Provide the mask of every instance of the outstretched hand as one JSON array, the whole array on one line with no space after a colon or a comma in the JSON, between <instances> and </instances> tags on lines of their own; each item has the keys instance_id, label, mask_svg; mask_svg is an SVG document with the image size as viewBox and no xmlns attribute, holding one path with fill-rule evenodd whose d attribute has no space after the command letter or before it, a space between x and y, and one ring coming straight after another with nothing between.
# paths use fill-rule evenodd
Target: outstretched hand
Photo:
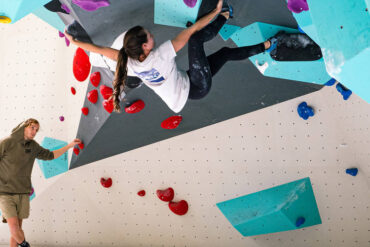
<instances>
[{"instance_id":1,"label":"outstretched hand","mask_svg":"<svg viewBox=\"0 0 370 247\"><path fill-rule=\"evenodd\" d=\"M82 141L81 140L76 138L77 139L75 139L68 145L69 147L70 148L75 146L76 145L80 144Z\"/></svg>"},{"instance_id":2,"label":"outstretched hand","mask_svg":"<svg viewBox=\"0 0 370 247\"><path fill-rule=\"evenodd\" d=\"M65 38L66 37L70 42L74 42L75 40L73 36L72 36L68 33L67 32L66 28L64 31Z\"/></svg>"}]
</instances>

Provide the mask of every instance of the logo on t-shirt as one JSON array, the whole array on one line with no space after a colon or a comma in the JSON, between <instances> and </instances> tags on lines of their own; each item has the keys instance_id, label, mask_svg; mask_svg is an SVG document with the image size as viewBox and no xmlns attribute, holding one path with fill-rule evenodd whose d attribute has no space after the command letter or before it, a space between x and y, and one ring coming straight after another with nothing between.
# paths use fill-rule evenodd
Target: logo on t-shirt
<instances>
[{"instance_id":1,"label":"logo on t-shirt","mask_svg":"<svg viewBox=\"0 0 370 247\"><path fill-rule=\"evenodd\" d=\"M136 75L143 80L151 82L156 84L161 82L165 80L164 78L156 69L152 68L150 71L146 71L138 73L139 72L135 72Z\"/></svg>"}]
</instances>

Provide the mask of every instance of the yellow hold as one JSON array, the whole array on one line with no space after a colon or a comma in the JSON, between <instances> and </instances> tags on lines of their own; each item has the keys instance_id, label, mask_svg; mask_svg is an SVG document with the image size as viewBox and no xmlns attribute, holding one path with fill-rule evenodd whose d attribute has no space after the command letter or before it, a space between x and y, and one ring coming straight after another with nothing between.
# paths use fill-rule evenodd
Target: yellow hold
<instances>
[{"instance_id":1,"label":"yellow hold","mask_svg":"<svg viewBox=\"0 0 370 247\"><path fill-rule=\"evenodd\" d=\"M0 16L0 23L2 23L6 24L11 23L11 19L9 17L5 16Z\"/></svg>"}]
</instances>

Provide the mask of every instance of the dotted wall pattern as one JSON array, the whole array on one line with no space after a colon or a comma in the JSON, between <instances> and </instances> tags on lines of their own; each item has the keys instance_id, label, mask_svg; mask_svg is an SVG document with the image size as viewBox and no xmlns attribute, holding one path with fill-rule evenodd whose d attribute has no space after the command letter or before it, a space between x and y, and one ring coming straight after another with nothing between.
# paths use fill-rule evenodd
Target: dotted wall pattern
<instances>
[{"instance_id":1,"label":"dotted wall pattern","mask_svg":"<svg viewBox=\"0 0 370 247\"><path fill-rule=\"evenodd\" d=\"M266 246L344 246L368 246L370 242L370 148L370 112L368 104L355 94L346 102L334 87L326 87L320 91L182 135L78 168L46 181L36 165L33 174L33 184L38 196L31 202L31 216L24 224L25 233L32 246ZM13 26L0 27L0 37L1 51L7 59L1 59L0 88L0 115L4 124L0 130L1 137L8 135L10 129L32 112L41 122L42 128L38 136L38 142L46 135L61 140L71 139L75 136L86 89L86 82L78 83L73 78L71 65L74 49L65 47L63 39L58 40L57 32L32 15L23 19ZM294 231L251 237L242 237L217 209L216 203L305 177L310 177L322 220L321 225ZM184 216L173 215L166 204L156 197L155 190L170 187L175 189L175 200L186 199L189 204L189 212ZM296 108L304 100L316 110L316 115L306 122L297 116ZM9 234L6 224L0 224L0 246L8 244ZM100 177L112 177L113 185L109 190L100 185ZM345 169L354 166L359 168L359 174L355 177L345 174ZM65 123L58 122L59 112L67 112ZM77 94L73 97L69 92L71 84L77 88ZM148 193L144 198L135 194L143 188Z\"/></svg>"}]
</instances>

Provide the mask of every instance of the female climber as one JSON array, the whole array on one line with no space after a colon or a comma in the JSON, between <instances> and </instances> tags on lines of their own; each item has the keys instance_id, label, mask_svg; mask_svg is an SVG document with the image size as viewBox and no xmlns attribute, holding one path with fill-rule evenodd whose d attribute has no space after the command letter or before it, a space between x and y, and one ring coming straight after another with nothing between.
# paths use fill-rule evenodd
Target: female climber
<instances>
[{"instance_id":1,"label":"female climber","mask_svg":"<svg viewBox=\"0 0 370 247\"><path fill-rule=\"evenodd\" d=\"M232 13L231 9L226 0L219 0L215 9L181 32L173 39L165 42L155 49L155 45L153 35L147 30L140 26L136 26L127 31L124 37L123 43L123 47L119 50L108 47L103 47L88 43L79 41L74 38L66 32L66 37L74 44L88 51L100 54L118 62L117 63L113 85L114 90L112 95L115 111L120 112L120 95L123 90L127 76L134 76L138 77L150 88L161 97L171 110L177 113L181 111L188 99L200 99L206 96L210 90L212 83L212 78L228 60L243 60L249 57L265 51L271 47L275 42L276 38L271 38L265 42L255 45L236 48L223 47L215 53L207 57L204 50L203 44L215 37ZM182 49L188 42L188 48L189 70L186 72L178 69L175 61L176 53ZM211 21L217 16L217 17L212 23Z\"/></svg>"}]
</instances>

